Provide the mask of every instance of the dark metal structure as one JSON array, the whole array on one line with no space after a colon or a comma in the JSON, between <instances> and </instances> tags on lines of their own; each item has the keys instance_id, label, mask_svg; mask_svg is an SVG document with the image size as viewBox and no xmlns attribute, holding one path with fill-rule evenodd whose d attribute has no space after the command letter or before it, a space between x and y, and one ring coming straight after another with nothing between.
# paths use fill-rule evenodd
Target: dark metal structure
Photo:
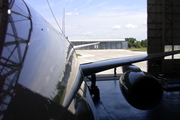
<instances>
[{"instance_id":1,"label":"dark metal structure","mask_svg":"<svg viewBox=\"0 0 180 120\"><path fill-rule=\"evenodd\" d=\"M179 49L180 41L180 1L178 0L149 0L147 1L148 23L148 53L154 53L168 51L174 51ZM171 56L167 58L163 58L150 60L148 62L148 72L155 75L160 73L165 74L168 76L173 76L173 77L177 76L180 72L180 59L175 56Z\"/></svg>"}]
</instances>

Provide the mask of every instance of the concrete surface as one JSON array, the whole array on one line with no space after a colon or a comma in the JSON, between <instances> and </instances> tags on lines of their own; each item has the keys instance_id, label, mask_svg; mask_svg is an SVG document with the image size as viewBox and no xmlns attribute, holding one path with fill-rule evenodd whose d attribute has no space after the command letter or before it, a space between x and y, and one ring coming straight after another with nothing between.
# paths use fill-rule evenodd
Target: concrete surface
<instances>
[{"instance_id":1,"label":"concrete surface","mask_svg":"<svg viewBox=\"0 0 180 120\"><path fill-rule=\"evenodd\" d=\"M123 96L120 90L119 84L119 80L111 80L107 81L97 81L97 85L100 91L100 99L99 101L95 101L95 106L97 110L97 112L99 116L99 120L180 120L180 93L179 91L169 92L164 91L162 100L155 108L148 110L140 110L133 107L128 103L127 102Z\"/></svg>"},{"instance_id":2,"label":"concrete surface","mask_svg":"<svg viewBox=\"0 0 180 120\"><path fill-rule=\"evenodd\" d=\"M105 50L76 50L76 53L81 55L83 55L78 57L81 64L85 63L98 61L110 59L117 58L122 58L126 57L142 55L146 54L146 52L142 52L134 51L119 49L111 49L107 50L107 49ZM141 68L142 71L147 71L147 62L145 61L143 62L142 62L137 63L133 64ZM114 72L114 70L112 69L110 70L108 70L103 72L97 73L100 74L113 74ZM121 68L122 67L118 67L117 69L117 73L122 73Z\"/></svg>"}]
</instances>

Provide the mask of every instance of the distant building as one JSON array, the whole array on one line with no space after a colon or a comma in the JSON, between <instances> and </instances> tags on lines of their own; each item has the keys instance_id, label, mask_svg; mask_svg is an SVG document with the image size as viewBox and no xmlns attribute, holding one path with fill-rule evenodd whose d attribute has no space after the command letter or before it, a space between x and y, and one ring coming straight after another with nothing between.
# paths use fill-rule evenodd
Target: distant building
<instances>
[{"instance_id":1,"label":"distant building","mask_svg":"<svg viewBox=\"0 0 180 120\"><path fill-rule=\"evenodd\" d=\"M87 44L91 43L100 42L99 44L95 45L88 46L80 48L78 49L124 49L128 48L128 42L121 38L69 38L70 42L74 45L80 45Z\"/></svg>"}]
</instances>

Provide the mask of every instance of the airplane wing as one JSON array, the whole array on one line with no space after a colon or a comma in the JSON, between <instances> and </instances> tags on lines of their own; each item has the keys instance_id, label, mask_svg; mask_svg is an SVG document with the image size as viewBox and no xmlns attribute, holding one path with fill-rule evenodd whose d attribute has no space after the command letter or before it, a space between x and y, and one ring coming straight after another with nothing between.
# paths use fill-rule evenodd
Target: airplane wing
<instances>
[{"instance_id":1,"label":"airplane wing","mask_svg":"<svg viewBox=\"0 0 180 120\"><path fill-rule=\"evenodd\" d=\"M74 46L74 50L75 49L87 46L95 45L100 43L101 42L97 42L95 43L91 43L87 44L79 45Z\"/></svg>"},{"instance_id":2,"label":"airplane wing","mask_svg":"<svg viewBox=\"0 0 180 120\"><path fill-rule=\"evenodd\" d=\"M81 68L84 75L84 76L93 75L91 74L96 73L106 70L120 66L126 65L130 65L129 64L143 61L152 59L159 58L167 56L176 54L180 53L180 50L176 51L164 52L159 53L155 53L144 55L134 57L122 58L113 59L102 61L95 62L83 64L81 64Z\"/></svg>"}]
</instances>

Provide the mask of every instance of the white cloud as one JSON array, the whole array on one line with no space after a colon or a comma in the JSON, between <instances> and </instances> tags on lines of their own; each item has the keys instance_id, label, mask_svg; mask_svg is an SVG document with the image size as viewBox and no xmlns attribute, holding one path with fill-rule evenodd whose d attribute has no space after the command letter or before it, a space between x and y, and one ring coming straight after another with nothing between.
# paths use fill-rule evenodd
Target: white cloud
<instances>
[{"instance_id":1,"label":"white cloud","mask_svg":"<svg viewBox=\"0 0 180 120\"><path fill-rule=\"evenodd\" d=\"M113 34L110 36L114 37L118 37L118 35L117 34Z\"/></svg>"},{"instance_id":2,"label":"white cloud","mask_svg":"<svg viewBox=\"0 0 180 120\"><path fill-rule=\"evenodd\" d=\"M129 28L137 28L137 25L129 24L128 24L124 27Z\"/></svg>"},{"instance_id":3,"label":"white cloud","mask_svg":"<svg viewBox=\"0 0 180 120\"><path fill-rule=\"evenodd\" d=\"M87 35L87 37L96 35L92 32L84 32L86 33L81 33L82 35L86 37Z\"/></svg>"},{"instance_id":4,"label":"white cloud","mask_svg":"<svg viewBox=\"0 0 180 120\"><path fill-rule=\"evenodd\" d=\"M74 11L78 11L77 10L82 8L85 7L86 9L85 5L86 6L92 2L94 0L87 0L85 4L81 3L82 5L74 9Z\"/></svg>"},{"instance_id":5,"label":"white cloud","mask_svg":"<svg viewBox=\"0 0 180 120\"><path fill-rule=\"evenodd\" d=\"M80 14L76 12L72 13L74 12L70 12L65 14L70 16L71 15L78 15Z\"/></svg>"},{"instance_id":6,"label":"white cloud","mask_svg":"<svg viewBox=\"0 0 180 120\"><path fill-rule=\"evenodd\" d=\"M119 30L121 27L122 26L116 25L111 28L114 30Z\"/></svg>"}]
</instances>

